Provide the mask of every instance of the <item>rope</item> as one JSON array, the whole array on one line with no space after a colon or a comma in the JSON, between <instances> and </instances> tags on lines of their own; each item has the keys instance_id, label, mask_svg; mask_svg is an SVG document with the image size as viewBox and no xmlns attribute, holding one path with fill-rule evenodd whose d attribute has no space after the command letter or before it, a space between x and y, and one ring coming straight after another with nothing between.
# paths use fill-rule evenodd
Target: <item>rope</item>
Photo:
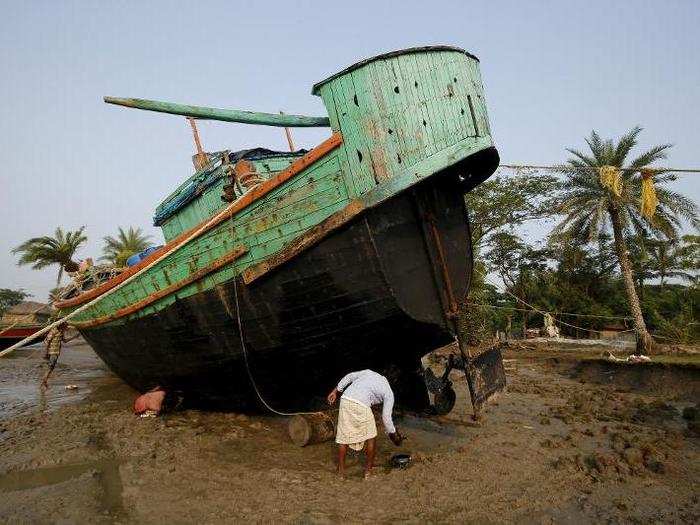
<instances>
[{"instance_id":1,"label":"rope","mask_svg":"<svg viewBox=\"0 0 700 525\"><path fill-rule=\"evenodd\" d=\"M634 318L628 316L608 316L592 314L583 314L564 312L558 312L553 315L562 316L587 317L595 318L610 319L617 319L630 320ZM478 303L473 303L469 302L465 303L473 306L488 307L486 308L500 309L520 311L531 311L533 310L522 308L501 306Z\"/></svg>"},{"instance_id":2,"label":"rope","mask_svg":"<svg viewBox=\"0 0 700 525\"><path fill-rule=\"evenodd\" d=\"M236 316L239 335L246 371L257 397L267 410L275 414L283 416L308 415L321 413L319 411L313 412L283 412L272 407L264 398L257 385L257 383L252 373L248 357L247 347L245 343L243 332L243 325L242 321L238 295L238 284L237 279L235 276L233 281L235 305L236 309ZM232 230L233 224L232 220L233 214L229 218Z\"/></svg>"},{"instance_id":3,"label":"rope","mask_svg":"<svg viewBox=\"0 0 700 525\"><path fill-rule=\"evenodd\" d=\"M573 172L578 171L588 171L586 170L598 171L600 167L584 166L548 165L509 164L500 164L499 167L517 170L527 169L536 170L565 171L569 171ZM700 173L700 169L690 168L667 168L663 167L655 168L626 168L622 167L617 169L621 171L640 172L644 170L647 170L651 172L680 173Z\"/></svg>"},{"instance_id":4,"label":"rope","mask_svg":"<svg viewBox=\"0 0 700 525\"><path fill-rule=\"evenodd\" d=\"M478 272L490 283L498 288L501 288L506 294L510 295L518 301L527 306L533 311L537 312L543 315L547 314L552 315L553 313L542 310L528 303L497 283L489 279L487 275L475 268L474 269ZM564 322L553 317L553 320L559 324L573 328L593 333L603 333L603 331L599 330L590 329ZM630 329L619 332L621 333L634 331L634 329Z\"/></svg>"}]
</instances>

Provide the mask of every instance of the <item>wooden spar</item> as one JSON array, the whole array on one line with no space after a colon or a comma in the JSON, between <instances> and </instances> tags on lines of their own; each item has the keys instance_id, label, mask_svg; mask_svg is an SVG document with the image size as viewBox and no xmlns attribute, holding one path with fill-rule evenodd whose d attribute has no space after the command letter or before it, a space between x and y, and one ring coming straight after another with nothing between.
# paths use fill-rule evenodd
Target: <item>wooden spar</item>
<instances>
[{"instance_id":1,"label":"wooden spar","mask_svg":"<svg viewBox=\"0 0 700 525\"><path fill-rule=\"evenodd\" d=\"M328 139L291 164L288 168L280 172L274 177L263 182L205 222L183 233L161 248L151 254L138 264L126 270L119 275L97 287L89 290L76 297L55 303L56 308L65 308L75 306L93 298L98 298L108 290L121 286L122 282L130 281L133 276L140 274L143 268L148 268L159 261L168 254L176 250L205 233L279 186L339 146L343 142L342 135L335 133Z\"/></svg>"},{"instance_id":2,"label":"wooden spar","mask_svg":"<svg viewBox=\"0 0 700 525\"><path fill-rule=\"evenodd\" d=\"M285 134L288 142L289 147L291 152L295 152L295 147L292 138L291 132L289 128L290 127L284 127ZM281 110L279 114L284 115L284 114Z\"/></svg>"},{"instance_id":3,"label":"wooden spar","mask_svg":"<svg viewBox=\"0 0 700 525\"><path fill-rule=\"evenodd\" d=\"M195 119L191 117L186 117L192 129L196 150L197 151L195 157L196 161L195 164L195 168L199 170L203 169L208 163L208 156L204 151L201 142L196 124Z\"/></svg>"},{"instance_id":4,"label":"wooden spar","mask_svg":"<svg viewBox=\"0 0 700 525\"><path fill-rule=\"evenodd\" d=\"M283 127L330 127L329 117L315 117L299 115L276 114L237 110L213 108L134 98L122 98L105 96L103 100L107 103L133 108L185 116L205 120L212 120Z\"/></svg>"}]
</instances>

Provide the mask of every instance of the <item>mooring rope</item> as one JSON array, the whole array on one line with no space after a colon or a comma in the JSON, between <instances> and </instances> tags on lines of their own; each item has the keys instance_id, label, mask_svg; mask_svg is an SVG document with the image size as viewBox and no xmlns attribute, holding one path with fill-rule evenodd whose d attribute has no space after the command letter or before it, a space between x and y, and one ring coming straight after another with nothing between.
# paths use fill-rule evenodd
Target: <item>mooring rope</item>
<instances>
[{"instance_id":1,"label":"mooring rope","mask_svg":"<svg viewBox=\"0 0 700 525\"><path fill-rule=\"evenodd\" d=\"M247 374L258 399L266 409L275 414L283 416L308 415L318 414L321 411L309 412L286 412L275 409L267 402L259 389L249 363L247 347L245 343L243 331L243 326L239 301L237 276L234 276L233 280L234 296L236 312L236 317L242 353ZM232 232L234 231L233 220L233 212L229 217L229 222Z\"/></svg>"},{"instance_id":2,"label":"mooring rope","mask_svg":"<svg viewBox=\"0 0 700 525\"><path fill-rule=\"evenodd\" d=\"M508 290L505 286L502 286L488 278L488 276L474 267L474 270L481 274L484 278L487 281L504 292L531 309L531 311L534 311L543 315L550 315L554 322L566 326L580 330L595 333L602 333L604 331L592 329L582 327L565 322L555 318L556 313L544 311L528 303ZM621 333L634 331L634 329L630 329L619 332Z\"/></svg>"}]
</instances>

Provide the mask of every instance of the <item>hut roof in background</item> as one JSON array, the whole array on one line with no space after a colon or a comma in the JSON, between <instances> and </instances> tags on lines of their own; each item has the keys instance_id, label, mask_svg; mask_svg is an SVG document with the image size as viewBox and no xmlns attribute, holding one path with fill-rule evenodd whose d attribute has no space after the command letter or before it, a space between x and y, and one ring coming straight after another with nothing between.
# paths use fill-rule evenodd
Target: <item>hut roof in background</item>
<instances>
[{"instance_id":1,"label":"hut roof in background","mask_svg":"<svg viewBox=\"0 0 700 525\"><path fill-rule=\"evenodd\" d=\"M51 315L52 310L50 305L33 301L24 301L7 309L5 313L18 315L23 314L31 314L35 313L41 315Z\"/></svg>"}]
</instances>

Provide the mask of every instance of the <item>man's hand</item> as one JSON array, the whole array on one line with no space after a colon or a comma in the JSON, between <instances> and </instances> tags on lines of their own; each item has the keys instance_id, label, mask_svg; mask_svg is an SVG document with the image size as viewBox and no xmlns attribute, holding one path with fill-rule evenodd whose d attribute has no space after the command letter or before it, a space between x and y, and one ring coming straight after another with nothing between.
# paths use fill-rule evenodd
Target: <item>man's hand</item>
<instances>
[{"instance_id":1,"label":"man's hand","mask_svg":"<svg viewBox=\"0 0 700 525\"><path fill-rule=\"evenodd\" d=\"M329 394L327 397L327 400L330 406L334 405L337 399L338 391L338 390L334 388Z\"/></svg>"},{"instance_id":2,"label":"man's hand","mask_svg":"<svg viewBox=\"0 0 700 525\"><path fill-rule=\"evenodd\" d=\"M397 429L396 432L389 434L389 437L394 444L395 445L399 447L405 438Z\"/></svg>"}]
</instances>

